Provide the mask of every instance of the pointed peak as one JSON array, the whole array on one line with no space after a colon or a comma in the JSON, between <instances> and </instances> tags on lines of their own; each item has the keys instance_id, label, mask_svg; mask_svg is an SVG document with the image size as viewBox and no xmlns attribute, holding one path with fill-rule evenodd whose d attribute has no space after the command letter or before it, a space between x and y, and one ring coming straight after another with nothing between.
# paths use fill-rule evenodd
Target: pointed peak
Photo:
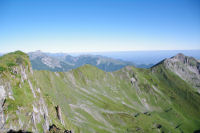
<instances>
[{"instance_id":1,"label":"pointed peak","mask_svg":"<svg viewBox=\"0 0 200 133\"><path fill-rule=\"evenodd\" d=\"M167 58L161 61L152 67L152 68L156 66L158 66L162 64L165 65L170 63L174 64L175 62L179 62L180 65L180 63L185 64L192 65L196 65L197 60L194 58L189 56L185 56L183 53L179 53L174 56L170 58Z\"/></svg>"},{"instance_id":2,"label":"pointed peak","mask_svg":"<svg viewBox=\"0 0 200 133\"><path fill-rule=\"evenodd\" d=\"M176 56L178 57L185 56L183 53L178 53Z\"/></svg>"},{"instance_id":3,"label":"pointed peak","mask_svg":"<svg viewBox=\"0 0 200 133\"><path fill-rule=\"evenodd\" d=\"M169 59L166 60L170 60L174 62L174 61L178 62L176 61L181 62L183 63L186 64L188 63L191 64L191 62L198 62L196 59L190 56L185 56L184 54L180 53L174 56Z\"/></svg>"},{"instance_id":4,"label":"pointed peak","mask_svg":"<svg viewBox=\"0 0 200 133\"><path fill-rule=\"evenodd\" d=\"M186 56L182 53L178 53L178 54L170 58L183 59L186 57L188 56Z\"/></svg>"}]
</instances>

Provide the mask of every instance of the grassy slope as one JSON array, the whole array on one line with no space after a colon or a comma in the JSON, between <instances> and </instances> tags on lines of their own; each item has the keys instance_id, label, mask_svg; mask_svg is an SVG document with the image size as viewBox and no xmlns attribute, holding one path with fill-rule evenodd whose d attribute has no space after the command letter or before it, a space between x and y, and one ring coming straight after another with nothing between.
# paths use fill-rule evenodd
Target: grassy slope
<instances>
[{"instance_id":1,"label":"grassy slope","mask_svg":"<svg viewBox=\"0 0 200 133\"><path fill-rule=\"evenodd\" d=\"M34 75L31 75L29 71L29 67L26 69L29 79L32 83L34 88L40 88L42 92L41 94L44 98L48 106L49 114L53 123L62 128L64 128L56 117L55 108L56 105L60 105L64 115L64 120L66 124L66 129L72 129L76 132L127 132L158 132L162 131L167 132L171 131L172 132L192 132L200 127L200 122L199 118L200 114L200 96L194 92L192 87L173 73L168 70L161 64L151 69L140 69L133 67L127 67L115 72L105 72L97 68L90 65L86 65L64 73L58 73L46 71L34 71ZM9 123L18 124L18 120L19 118L25 122L31 121L29 117L25 117L26 112L32 112L32 103L37 101L37 99L33 99L32 93L26 80L20 89L19 87L21 75L12 73L12 69L20 64L31 66L27 55L19 51L0 57L0 72L4 81L11 81L11 84L15 100L9 99L8 98L5 104L6 108L6 115L10 115L7 121L9 127ZM16 115L16 111L19 106L24 108L20 115ZM132 84L131 83L131 78L133 77L138 81ZM37 125L42 132L42 123ZM158 124L162 125L161 129L155 128ZM150 115L143 113L147 111ZM40 94L36 93L37 97Z\"/></svg>"},{"instance_id":2,"label":"grassy slope","mask_svg":"<svg viewBox=\"0 0 200 133\"><path fill-rule=\"evenodd\" d=\"M33 100L33 96L31 90L26 88L29 87L29 86L27 81L26 80L20 89L19 85L21 80L21 76L22 75L13 73L13 68L19 69L18 67L19 65L30 66L30 63L27 55L19 51L15 51L17 52L10 53L1 57L0 58L0 68L2 68L0 74L1 72L1 77L2 83L9 83L12 87L13 97L15 100L8 98L6 99L5 108L5 115L9 116L6 121L6 126L4 127L9 127L9 125L14 124L16 125L14 126L18 126L18 118L20 118L24 120L24 122L27 122L27 118L22 116L18 116L16 113L17 108L23 106L25 112L29 112L32 107L31 104Z\"/></svg>"},{"instance_id":3,"label":"grassy slope","mask_svg":"<svg viewBox=\"0 0 200 133\"><path fill-rule=\"evenodd\" d=\"M0 85L6 86L5 88L7 92L9 87L10 88L12 93L12 97L6 97L6 100L4 106L4 112L6 119L6 123L4 127L5 128L10 129L16 129L20 130L31 131L34 127L34 123L33 125L32 120L33 104L39 104L41 96L44 99L47 106L48 110L49 119L51 120L50 124L55 124L61 129L65 128L71 129L74 128L70 123L67 118L68 117L63 116L63 119L67 125L66 127L63 127L60 122L57 116L55 108L56 104L50 99L52 98L47 95L43 95L43 94L36 91L37 87L38 89L37 82L31 73L29 57L27 55L20 51L15 51L17 52L10 53L0 57L0 69L1 67L0 76ZM44 121L43 116L40 116L41 120L39 123L36 123L36 127L39 132L43 132L43 127ZM27 80L22 81L22 79L21 70L23 68L26 74L27 78ZM36 95L35 99L34 96L31 90L28 81L29 80L32 85ZM19 122L20 120L23 125L22 128Z\"/></svg>"},{"instance_id":4,"label":"grassy slope","mask_svg":"<svg viewBox=\"0 0 200 133\"><path fill-rule=\"evenodd\" d=\"M102 71L97 68L90 65L86 65L69 72L61 73L56 73L45 71L35 71L35 76L38 80L43 92L53 98L62 108L65 114L76 127L83 132L132 132L136 131L141 132L159 132L159 130L167 132L169 131L176 132L184 131L185 132L192 132L200 127L199 115L200 107L199 109L200 100L200 96L192 91L193 89L187 83L171 72L167 70L161 65L158 66L153 73L150 69L139 69L132 67L128 67L112 73ZM137 79L137 84L132 85L130 81L133 74ZM161 124L163 128L159 129L155 128L157 124ZM142 113L149 112L150 116ZM138 113L140 114L136 117L134 116ZM176 128L179 124L181 127Z\"/></svg>"},{"instance_id":5,"label":"grassy slope","mask_svg":"<svg viewBox=\"0 0 200 133\"><path fill-rule=\"evenodd\" d=\"M11 67L18 66L20 64L26 65L30 66L30 62L28 57L29 56L24 53L20 51L15 51L17 52L13 52L0 57L0 72L7 71L11 70Z\"/></svg>"}]
</instances>

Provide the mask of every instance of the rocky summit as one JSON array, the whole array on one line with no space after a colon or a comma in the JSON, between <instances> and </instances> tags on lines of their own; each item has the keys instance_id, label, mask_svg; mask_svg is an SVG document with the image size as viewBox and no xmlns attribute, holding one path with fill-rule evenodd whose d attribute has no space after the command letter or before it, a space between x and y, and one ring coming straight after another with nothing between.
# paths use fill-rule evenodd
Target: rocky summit
<instances>
[{"instance_id":1,"label":"rocky summit","mask_svg":"<svg viewBox=\"0 0 200 133\"><path fill-rule=\"evenodd\" d=\"M171 58L167 59L148 69L143 69L132 66L127 66L119 70L112 72L106 72L92 65L84 65L66 72L55 72L44 70L32 70L32 66L28 55L20 51L17 51L0 57L0 132L14 132L55 133L108 133L166 133L170 132L175 133L189 133L198 132L200 128L200 64L195 58L189 57L179 54ZM49 59L45 57L42 62L48 62ZM52 67L57 63L49 64Z\"/></svg>"},{"instance_id":2,"label":"rocky summit","mask_svg":"<svg viewBox=\"0 0 200 133\"><path fill-rule=\"evenodd\" d=\"M194 88L196 88L199 93L200 91L200 62L194 58L193 57L189 57L185 56L182 54L177 54L177 55L169 59L166 59L164 62L165 66L173 72L175 73L184 80L191 84Z\"/></svg>"}]
</instances>

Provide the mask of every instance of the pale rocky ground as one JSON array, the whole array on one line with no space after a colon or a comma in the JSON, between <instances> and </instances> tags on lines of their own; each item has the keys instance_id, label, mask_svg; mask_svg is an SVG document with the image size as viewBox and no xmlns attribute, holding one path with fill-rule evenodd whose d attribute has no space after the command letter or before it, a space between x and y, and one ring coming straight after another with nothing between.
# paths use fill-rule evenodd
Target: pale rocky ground
<instances>
[{"instance_id":1,"label":"pale rocky ground","mask_svg":"<svg viewBox=\"0 0 200 133\"><path fill-rule=\"evenodd\" d=\"M191 57L184 56L183 54L179 54L169 59L166 59L164 62L165 66L172 71L182 78L184 80L185 80L193 85L194 88L197 88L199 93L200 93L200 64L195 58Z\"/></svg>"}]
</instances>

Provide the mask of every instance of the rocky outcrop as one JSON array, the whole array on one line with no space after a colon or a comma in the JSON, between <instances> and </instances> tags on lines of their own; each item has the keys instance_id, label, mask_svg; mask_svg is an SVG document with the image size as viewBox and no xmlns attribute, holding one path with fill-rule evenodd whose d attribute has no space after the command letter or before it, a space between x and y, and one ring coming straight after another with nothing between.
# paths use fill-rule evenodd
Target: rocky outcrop
<instances>
[{"instance_id":1,"label":"rocky outcrop","mask_svg":"<svg viewBox=\"0 0 200 133\"><path fill-rule=\"evenodd\" d=\"M55 125L54 124L50 126L49 129L49 133L73 133L71 132L73 131L69 130L64 129L64 130L59 128Z\"/></svg>"},{"instance_id":2,"label":"rocky outcrop","mask_svg":"<svg viewBox=\"0 0 200 133\"><path fill-rule=\"evenodd\" d=\"M62 118L62 114L61 109L59 105L58 105L55 107L56 109L57 116L60 121L63 126L64 124L64 122Z\"/></svg>"},{"instance_id":3,"label":"rocky outcrop","mask_svg":"<svg viewBox=\"0 0 200 133\"><path fill-rule=\"evenodd\" d=\"M0 129L2 129L5 123L5 119L3 107L5 101L6 95L6 93L3 86L0 86Z\"/></svg>"},{"instance_id":4,"label":"rocky outcrop","mask_svg":"<svg viewBox=\"0 0 200 133\"><path fill-rule=\"evenodd\" d=\"M177 54L177 55L169 59L164 60L164 66L172 71L184 80L188 82L193 85L193 87L197 88L199 93L200 91L200 64L197 60L192 57L189 57L182 54Z\"/></svg>"},{"instance_id":5,"label":"rocky outcrop","mask_svg":"<svg viewBox=\"0 0 200 133\"><path fill-rule=\"evenodd\" d=\"M49 107L45 100L47 100L38 86L34 77L34 73L31 68L29 60L24 53L16 52L9 55L5 55L7 59L13 59L6 62L12 62L8 67L4 69L4 71L0 73L0 133L10 132L11 133L21 133L32 132L36 133L49 131L49 127L52 123L52 119L56 119L56 112L53 105ZM60 123L64 126L64 121L61 115L60 107L58 107L58 112L60 121L56 120L56 123ZM55 112L49 111L49 108L54 111ZM0 64L5 66L9 63L5 64ZM49 114L49 112L52 113L53 114Z\"/></svg>"},{"instance_id":6,"label":"rocky outcrop","mask_svg":"<svg viewBox=\"0 0 200 133\"><path fill-rule=\"evenodd\" d=\"M159 129L163 127L162 126L161 124L157 124L156 127L157 128Z\"/></svg>"}]
</instances>

